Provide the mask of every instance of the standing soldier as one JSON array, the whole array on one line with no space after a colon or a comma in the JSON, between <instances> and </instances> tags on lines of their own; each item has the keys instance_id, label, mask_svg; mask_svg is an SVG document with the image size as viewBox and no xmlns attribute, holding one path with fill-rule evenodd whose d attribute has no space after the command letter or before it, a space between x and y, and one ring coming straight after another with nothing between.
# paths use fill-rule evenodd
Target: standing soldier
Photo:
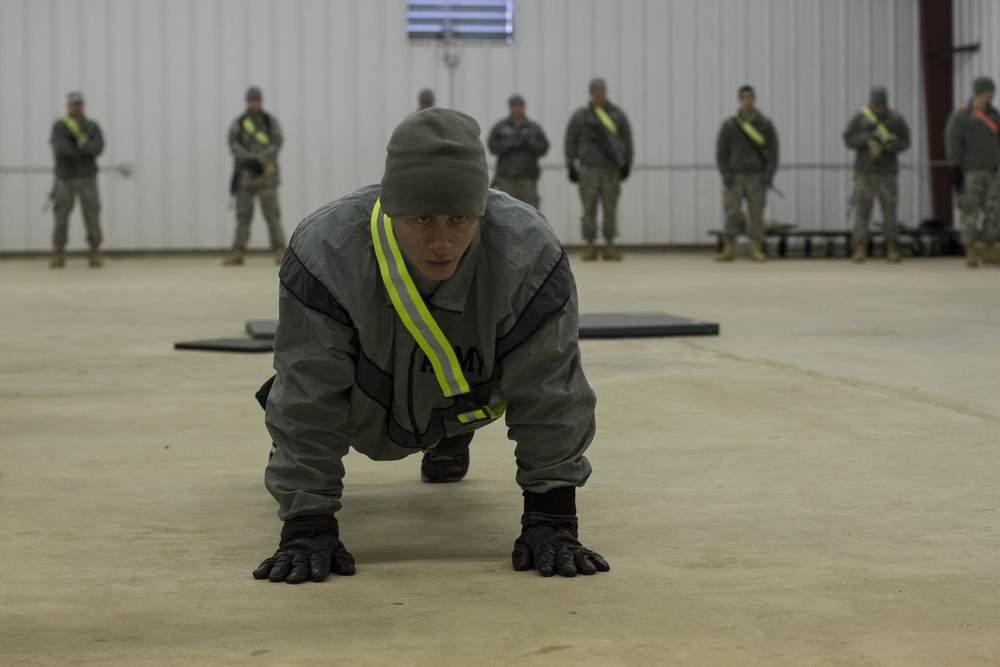
<instances>
[{"instance_id":1,"label":"standing soldier","mask_svg":"<svg viewBox=\"0 0 1000 667\"><path fill-rule=\"evenodd\" d=\"M771 185L778 166L779 152L778 136L772 122L755 107L755 92L752 86L744 85L739 90L739 112L725 121L718 134L716 148L716 161L723 180L723 202L726 218L723 250L714 257L715 261L732 261L735 257L735 239L745 225L742 204L746 199L749 216L749 226L746 232L751 241L751 256L754 261L763 262L767 260L763 248L764 229L763 213L766 203L766 191Z\"/></svg>"},{"instance_id":2,"label":"standing soldier","mask_svg":"<svg viewBox=\"0 0 1000 667\"><path fill-rule=\"evenodd\" d=\"M420 91L418 95L418 112L435 106L435 97L433 92L430 88L425 88Z\"/></svg>"},{"instance_id":3,"label":"standing soldier","mask_svg":"<svg viewBox=\"0 0 1000 667\"><path fill-rule=\"evenodd\" d=\"M528 119L524 113L525 105L524 99L519 95L513 95L509 100L510 113L508 117L496 123L491 132L488 142L489 151L498 156L494 187L538 209L539 203L537 184L540 173L538 158L546 154L549 147L548 139L540 125Z\"/></svg>"},{"instance_id":4,"label":"standing soldier","mask_svg":"<svg viewBox=\"0 0 1000 667\"><path fill-rule=\"evenodd\" d=\"M570 182L579 183L579 191L583 207L582 232L587 244L583 260L593 260L597 258L595 243L597 232L597 204L599 198L603 205L603 234L606 244L603 255L605 260L621 260L621 255L614 246L614 240L617 235L617 208L621 182L629 176L633 155L633 146L630 126L624 111L608 101L605 80L596 77L589 83L590 101L571 116L565 135L565 156Z\"/></svg>"},{"instance_id":5,"label":"standing soldier","mask_svg":"<svg viewBox=\"0 0 1000 667\"><path fill-rule=\"evenodd\" d=\"M981 208L984 214L983 239L987 244L982 255L983 263L1000 263L1000 173L1000 112L991 104L995 91L994 81L987 77L978 77L973 84L973 97L950 115L945 130L947 158L952 168L952 180L959 198L958 202L961 213L961 241L965 249L966 266L977 269L979 262L976 249L978 213Z\"/></svg>"},{"instance_id":6,"label":"standing soldier","mask_svg":"<svg viewBox=\"0 0 1000 667\"><path fill-rule=\"evenodd\" d=\"M271 247L274 253L276 263L281 264L286 242L281 222L281 215L277 192L280 181L277 157L283 143L283 135L277 119L263 110L261 89L253 85L246 91L246 113L235 120L228 131L229 146L234 158L234 169L230 190L236 197L237 228L232 252L224 260L224 265L242 265L250 234L250 228L254 207L254 196L259 199L261 210L268 226Z\"/></svg>"},{"instance_id":7,"label":"standing soldier","mask_svg":"<svg viewBox=\"0 0 1000 667\"><path fill-rule=\"evenodd\" d=\"M87 232L87 239L89 246L89 266L97 268L102 266L99 248L102 241L100 222L100 202L97 184L97 168L95 159L104 149L104 140L99 124L84 116L84 99L82 93L74 91L67 95L67 114L55 122L52 128L50 140L56 161L56 182L51 196L54 206L55 225L53 239L54 255L50 263L50 268L62 268L65 264L65 248L68 238L68 219L74 205L75 196L79 197Z\"/></svg>"},{"instance_id":8,"label":"standing soldier","mask_svg":"<svg viewBox=\"0 0 1000 667\"><path fill-rule=\"evenodd\" d=\"M910 147L910 130L901 114L889 110L886 88L876 87L871 90L870 104L865 106L852 118L843 135L846 146L856 150L854 181L854 202L855 215L853 236L854 248L852 262L862 263L866 256L869 237L869 223L875 196L878 196L883 216L886 259L892 263L899 263L897 212L898 190L898 154Z\"/></svg>"}]
</instances>

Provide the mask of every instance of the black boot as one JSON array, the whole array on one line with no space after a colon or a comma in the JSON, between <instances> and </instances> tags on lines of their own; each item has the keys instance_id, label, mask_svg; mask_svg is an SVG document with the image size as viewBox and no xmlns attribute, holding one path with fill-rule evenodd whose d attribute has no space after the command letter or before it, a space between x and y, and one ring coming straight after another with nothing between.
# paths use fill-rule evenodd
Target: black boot
<instances>
[{"instance_id":1,"label":"black boot","mask_svg":"<svg viewBox=\"0 0 1000 667\"><path fill-rule=\"evenodd\" d=\"M425 450L421 466L421 480L426 483L444 483L461 481L468 472L470 460L469 447L473 437L473 432L450 437L446 437L440 440L433 448Z\"/></svg>"}]
</instances>

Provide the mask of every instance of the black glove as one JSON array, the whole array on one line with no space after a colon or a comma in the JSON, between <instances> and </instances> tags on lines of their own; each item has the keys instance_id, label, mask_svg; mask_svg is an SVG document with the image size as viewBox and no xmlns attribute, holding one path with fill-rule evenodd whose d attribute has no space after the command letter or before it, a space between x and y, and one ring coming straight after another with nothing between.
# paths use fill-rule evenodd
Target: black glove
<instances>
[{"instance_id":1,"label":"black glove","mask_svg":"<svg viewBox=\"0 0 1000 667\"><path fill-rule=\"evenodd\" d=\"M579 183L579 173L575 165L569 165L568 170L568 177L571 182L575 183Z\"/></svg>"},{"instance_id":2,"label":"black glove","mask_svg":"<svg viewBox=\"0 0 1000 667\"><path fill-rule=\"evenodd\" d=\"M254 159L250 159L245 162L246 168L250 171L256 176L260 176L264 172L264 168L262 164L259 160Z\"/></svg>"},{"instance_id":3,"label":"black glove","mask_svg":"<svg viewBox=\"0 0 1000 667\"><path fill-rule=\"evenodd\" d=\"M951 179L957 194L961 194L964 186L964 172L961 167L955 167L951 168Z\"/></svg>"},{"instance_id":4,"label":"black glove","mask_svg":"<svg viewBox=\"0 0 1000 667\"><path fill-rule=\"evenodd\" d=\"M578 523L576 515L556 515L539 512L525 512L522 516L522 534L516 539L512 556L513 569L520 572L535 568L541 576L549 577L555 574L571 577L581 574L587 575L609 571L610 566L602 556L584 547L578 540Z\"/></svg>"},{"instance_id":5,"label":"black glove","mask_svg":"<svg viewBox=\"0 0 1000 667\"><path fill-rule=\"evenodd\" d=\"M770 188L772 184L773 180L773 175L765 173L762 177L762 184L765 189Z\"/></svg>"},{"instance_id":6,"label":"black glove","mask_svg":"<svg viewBox=\"0 0 1000 667\"><path fill-rule=\"evenodd\" d=\"M273 556L264 560L253 573L255 580L268 579L273 582L284 581L291 584L301 583L307 580L318 582L325 580L331 570L338 575L351 576L356 572L354 559L339 539L339 527L336 517L324 515L299 517L285 521L281 534L281 541L278 549Z\"/></svg>"},{"instance_id":7,"label":"black glove","mask_svg":"<svg viewBox=\"0 0 1000 667\"><path fill-rule=\"evenodd\" d=\"M620 179L624 181L629 177L630 173L630 165L626 164L620 168Z\"/></svg>"},{"instance_id":8,"label":"black glove","mask_svg":"<svg viewBox=\"0 0 1000 667\"><path fill-rule=\"evenodd\" d=\"M723 183L725 187L732 187L735 183L735 174L732 172L723 172L722 179L723 177Z\"/></svg>"}]
</instances>

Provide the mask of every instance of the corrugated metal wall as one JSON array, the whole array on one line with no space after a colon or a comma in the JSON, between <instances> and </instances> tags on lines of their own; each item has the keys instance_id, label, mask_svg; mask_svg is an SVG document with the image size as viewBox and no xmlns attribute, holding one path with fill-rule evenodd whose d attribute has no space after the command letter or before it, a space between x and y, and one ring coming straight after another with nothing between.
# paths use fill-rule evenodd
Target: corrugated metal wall
<instances>
[{"instance_id":1,"label":"corrugated metal wall","mask_svg":"<svg viewBox=\"0 0 1000 667\"><path fill-rule=\"evenodd\" d=\"M956 53L954 63L955 79L954 91L956 102L965 101L971 97L973 80L977 77L986 75L1000 81L1000 45L996 38L1000 31L1000 3L993 0L953 0L953 42L957 47L979 45L978 50ZM994 99L994 105L1000 103Z\"/></svg>"},{"instance_id":2,"label":"corrugated metal wall","mask_svg":"<svg viewBox=\"0 0 1000 667\"><path fill-rule=\"evenodd\" d=\"M405 35L405 2L398 0L2 0L0 12L0 251L45 250L50 244L51 216L40 211L51 182L48 138L52 122L62 114L65 92L79 88L87 95L87 112L103 126L108 145L101 166L132 165L131 178L110 170L101 175L106 245L112 249L224 248L230 244L233 226L227 191L231 164L226 145L226 127L243 109L243 92L250 83L263 87L265 108L277 116L286 131L281 196L287 230L323 203L380 178L386 139L396 123L415 108L417 91L429 85L442 103L479 118L484 132L506 113L506 98L515 91L526 97L528 114L544 126L554 147L543 161L542 208L565 243L579 243L580 204L563 170L562 137L569 114L587 99L587 83L594 75L607 78L610 98L629 113L637 144L635 170L624 188L620 209L622 244L707 244L707 230L720 225L720 182L713 165L715 136L723 119L735 110L737 88L746 81L757 87L759 107L777 123L785 166L775 181L787 197L771 199L770 218L810 228L843 228L850 185L849 156L840 132L875 84L889 87L891 105L908 117L916 142L904 161L909 165L925 161L917 0L517 0L514 45L458 45L459 66L447 68L442 45L410 44ZM907 168L901 182L901 221L911 224L929 215L923 168ZM82 247L82 223L74 212L70 246ZM255 246L263 246L266 234L258 216L252 233Z\"/></svg>"}]
</instances>

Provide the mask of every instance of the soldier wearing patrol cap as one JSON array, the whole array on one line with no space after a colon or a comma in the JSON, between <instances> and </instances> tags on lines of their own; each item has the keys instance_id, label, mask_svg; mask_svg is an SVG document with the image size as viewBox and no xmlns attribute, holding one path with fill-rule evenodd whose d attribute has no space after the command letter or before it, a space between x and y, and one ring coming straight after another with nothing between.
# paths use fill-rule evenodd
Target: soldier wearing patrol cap
<instances>
[{"instance_id":1,"label":"soldier wearing patrol cap","mask_svg":"<svg viewBox=\"0 0 1000 667\"><path fill-rule=\"evenodd\" d=\"M899 263L897 210L898 196L898 155L910 147L910 134L908 126L901 114L889 109L886 88L876 87L871 90L870 102L854 115L843 134L844 144L855 150L853 203L855 216L853 237L854 249L852 260L856 263L863 262L866 256L869 237L869 223L875 198L879 200L884 222L883 228L886 258L891 263Z\"/></svg>"},{"instance_id":2,"label":"soldier wearing patrol cap","mask_svg":"<svg viewBox=\"0 0 1000 667\"><path fill-rule=\"evenodd\" d=\"M55 171L56 181L51 196L55 220L53 239L54 254L50 262L51 268L62 268L65 264L65 249L68 239L68 220L74 205L74 198L79 198L86 228L89 248L89 266L97 268L103 264L99 251L103 238L100 222L101 205L97 184L97 172L96 157L101 154L105 146L102 131L96 122L84 115L85 101L82 92L74 91L67 95L66 106L67 114L55 122L51 129L50 139L56 163Z\"/></svg>"},{"instance_id":3,"label":"soldier wearing patrol cap","mask_svg":"<svg viewBox=\"0 0 1000 667\"><path fill-rule=\"evenodd\" d=\"M277 190L281 180L277 157L283 143L283 133L277 118L263 110L261 89L252 85L246 92L246 112L231 124L228 134L229 147L234 159L231 192L235 196L237 225L232 250L223 263L228 266L243 264L245 252L249 241L255 198L259 201L262 212L268 227L270 246L277 264L281 262L286 244L286 240L281 221L281 213Z\"/></svg>"},{"instance_id":4,"label":"soldier wearing patrol cap","mask_svg":"<svg viewBox=\"0 0 1000 667\"><path fill-rule=\"evenodd\" d=\"M951 166L953 184L958 195L958 203L961 214L961 241L965 249L966 265L970 268L978 268L981 254L977 247L979 236L977 230L980 210L983 214L982 239L984 245L981 256L984 263L1000 263L1000 166L1000 113L991 103L995 93L995 82L987 77L978 77L973 83L973 97L950 115L946 125L945 136L947 159Z\"/></svg>"}]
</instances>

